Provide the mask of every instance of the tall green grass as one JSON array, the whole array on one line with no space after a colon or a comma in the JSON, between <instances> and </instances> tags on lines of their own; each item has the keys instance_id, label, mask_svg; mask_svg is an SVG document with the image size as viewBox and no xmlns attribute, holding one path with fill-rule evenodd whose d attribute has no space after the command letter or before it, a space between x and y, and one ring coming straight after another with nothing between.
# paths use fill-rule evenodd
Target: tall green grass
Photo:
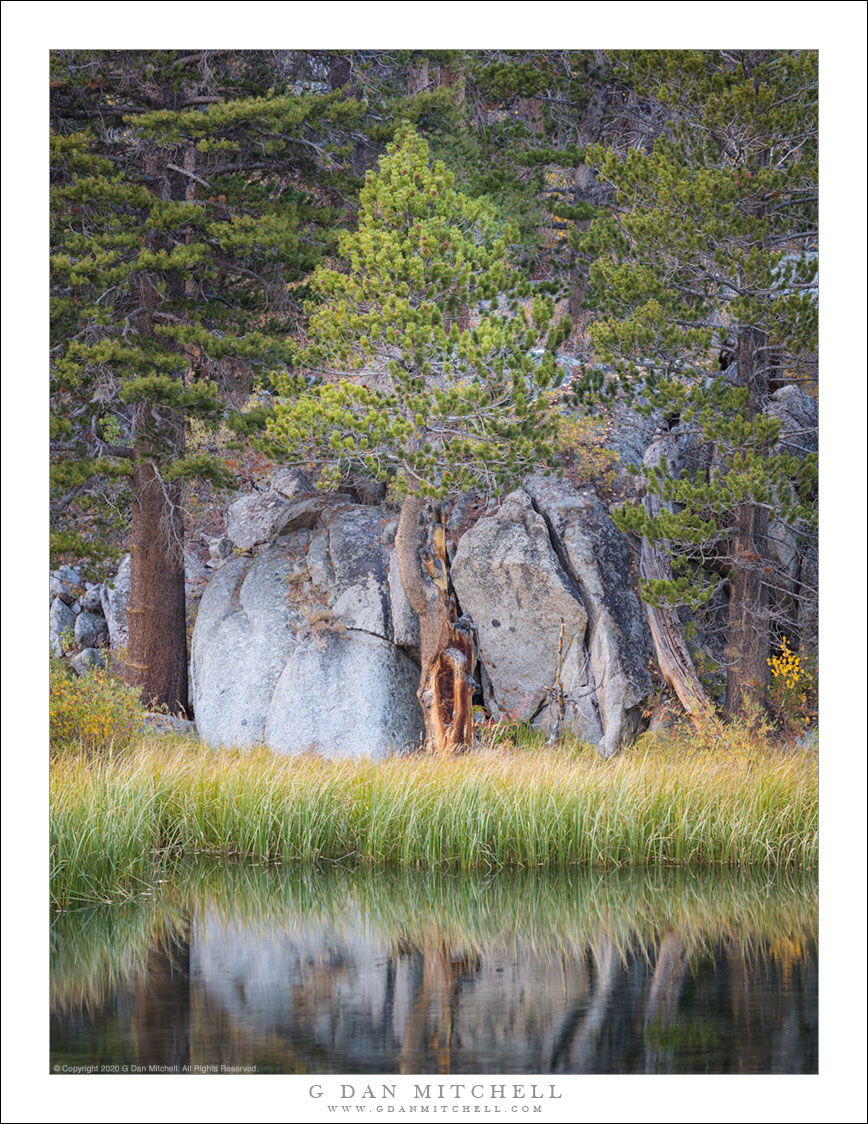
<instances>
[{"instance_id":1,"label":"tall green grass","mask_svg":"<svg viewBox=\"0 0 868 1124\"><path fill-rule=\"evenodd\" d=\"M378 762L281 757L266 751L216 751L192 742L145 741L110 759L60 754L51 768L51 895L57 907L133 896L169 855L202 853L291 862L339 861L360 865L471 870L707 864L813 868L817 859L818 801L815 754L691 739L660 743L647 738L608 763L587 747L524 749L507 753L483 752L454 760L423 756Z\"/></svg>"}]
</instances>

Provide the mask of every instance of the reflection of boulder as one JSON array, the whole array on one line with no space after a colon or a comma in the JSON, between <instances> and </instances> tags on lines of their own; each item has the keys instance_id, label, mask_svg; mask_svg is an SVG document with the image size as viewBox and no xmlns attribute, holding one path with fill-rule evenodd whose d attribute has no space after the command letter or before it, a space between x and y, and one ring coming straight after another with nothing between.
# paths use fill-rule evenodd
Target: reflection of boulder
<instances>
[{"instance_id":1,"label":"reflection of boulder","mask_svg":"<svg viewBox=\"0 0 868 1124\"><path fill-rule=\"evenodd\" d=\"M52 1062L74 1053L123 1063L136 1039L152 1065L169 1064L188 1055L194 1064L257 1065L258 1072L453 1073L815 1072L817 1016L816 879L666 871L641 879L624 872L479 876L251 867L241 864L197 864L177 885L156 887L153 897L99 910L63 912L52 919ZM111 1040L105 1037L106 1017L113 1019Z\"/></svg>"},{"instance_id":2,"label":"reflection of boulder","mask_svg":"<svg viewBox=\"0 0 868 1124\"><path fill-rule=\"evenodd\" d=\"M690 1001L682 1003L688 971L688 947L678 934L668 934L639 950L621 949L604 928L583 947L553 951L524 938L480 949L446 944L434 932L420 944L393 939L361 913L345 913L339 928L310 921L247 927L206 911L195 926L190 953L191 1001L196 1014L190 1028L197 1056L209 1060L223 1042L226 1059L283 1059L284 1066L329 1072L452 1073L608 1073L735 1071L745 1064L752 1072L811 1072L816 1050L816 970L814 954L784 968L763 953L740 959L738 979L720 967L729 959L723 945L713 943L690 963ZM796 993L783 982L784 972L805 974L804 986ZM802 1042L792 1040L793 1010L806 1036Z\"/></svg>"},{"instance_id":3,"label":"reflection of boulder","mask_svg":"<svg viewBox=\"0 0 868 1124\"><path fill-rule=\"evenodd\" d=\"M275 927L247 929L243 924L224 921L215 914L205 913L200 919L191 953L191 974L194 990L207 996L206 1010L213 1012L215 1004L245 1036L255 1041L272 1036L316 1063L330 1065L333 1072L383 1068L380 1053L389 1016L389 945L385 938L366 929L360 916L345 916L339 932L311 923L293 924L291 930Z\"/></svg>"}]
</instances>

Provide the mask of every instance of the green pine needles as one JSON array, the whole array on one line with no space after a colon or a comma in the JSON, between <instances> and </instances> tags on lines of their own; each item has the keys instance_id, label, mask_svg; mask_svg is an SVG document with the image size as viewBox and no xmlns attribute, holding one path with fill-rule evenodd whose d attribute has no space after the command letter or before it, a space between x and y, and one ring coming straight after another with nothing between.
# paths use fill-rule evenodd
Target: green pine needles
<instances>
[{"instance_id":1,"label":"green pine needles","mask_svg":"<svg viewBox=\"0 0 868 1124\"><path fill-rule=\"evenodd\" d=\"M781 440L781 422L768 411L771 396L782 384L812 383L816 377L817 321L817 55L809 51L670 51L623 53L619 79L666 115L666 128L651 146L626 152L594 146L586 153L601 183L610 186L612 206L600 208L580 246L590 265L591 304L598 314L588 333L596 358L611 371L591 370L582 393L599 403L612 396L633 395L644 411L658 410L677 438L690 437L707 452L698 470L677 469L665 458L647 471L649 493L661 497L659 505L633 504L617 515L620 527L670 547L674 578L646 585L645 597L654 604L694 605L709 601L719 580L747 567L771 575L763 527L745 531L746 511L760 509L766 522L777 519L804 542L816 532L816 457L803 439L799 456Z\"/></svg>"},{"instance_id":2,"label":"green pine needles","mask_svg":"<svg viewBox=\"0 0 868 1124\"><path fill-rule=\"evenodd\" d=\"M322 483L335 485L354 469L393 483L398 495L413 494L442 500L474 487L488 493L516 484L529 469L553 461L556 417L547 395L556 371L555 351L568 324L555 323L552 298L531 292L530 287L508 263L509 225L499 225L483 201L462 196L442 161L431 162L427 143L409 126L401 132L361 191L358 229L341 237L338 248L343 268L318 267L311 284L320 302L312 311L303 368L317 380L307 390L300 375L283 378L268 438L300 463L312 462L322 469Z\"/></svg>"}]
</instances>

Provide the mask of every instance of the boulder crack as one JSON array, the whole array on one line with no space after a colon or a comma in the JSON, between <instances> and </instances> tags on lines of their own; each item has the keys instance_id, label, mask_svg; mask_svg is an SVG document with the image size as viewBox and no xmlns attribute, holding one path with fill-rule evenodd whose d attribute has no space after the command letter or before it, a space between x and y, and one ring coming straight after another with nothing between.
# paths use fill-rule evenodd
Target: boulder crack
<instances>
[{"instance_id":1,"label":"boulder crack","mask_svg":"<svg viewBox=\"0 0 868 1124\"><path fill-rule=\"evenodd\" d=\"M587 593L584 583L570 561L563 544L550 517L539 505L536 500L529 492L525 491L533 510L542 518L547 531L550 545L572 590L584 608L588 623L582 638L582 653L587 670L588 684L591 689L590 701L604 734L607 734L607 724L599 703L597 686L590 655L589 638L593 636L599 618L592 601Z\"/></svg>"}]
</instances>

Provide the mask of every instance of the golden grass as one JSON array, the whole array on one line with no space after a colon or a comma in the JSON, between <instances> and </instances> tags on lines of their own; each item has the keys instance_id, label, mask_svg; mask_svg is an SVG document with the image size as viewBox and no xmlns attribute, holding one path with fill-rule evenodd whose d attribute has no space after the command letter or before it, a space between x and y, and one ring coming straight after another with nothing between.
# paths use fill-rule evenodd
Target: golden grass
<instances>
[{"instance_id":1,"label":"golden grass","mask_svg":"<svg viewBox=\"0 0 868 1124\"><path fill-rule=\"evenodd\" d=\"M608 763L579 743L551 749L539 745L507 752L485 750L460 758L415 757L330 763L317 758L277 756L268 751L213 750L200 743L153 738L106 759L67 751L54 757L51 770L51 893L55 905L117 900L132 895L154 875L155 863L169 855L204 853L290 862L340 861L359 865L468 870L711 864L814 869L817 859L818 798L815 753L784 752L720 729L703 736L671 735L665 743L648 736Z\"/></svg>"}]
</instances>

